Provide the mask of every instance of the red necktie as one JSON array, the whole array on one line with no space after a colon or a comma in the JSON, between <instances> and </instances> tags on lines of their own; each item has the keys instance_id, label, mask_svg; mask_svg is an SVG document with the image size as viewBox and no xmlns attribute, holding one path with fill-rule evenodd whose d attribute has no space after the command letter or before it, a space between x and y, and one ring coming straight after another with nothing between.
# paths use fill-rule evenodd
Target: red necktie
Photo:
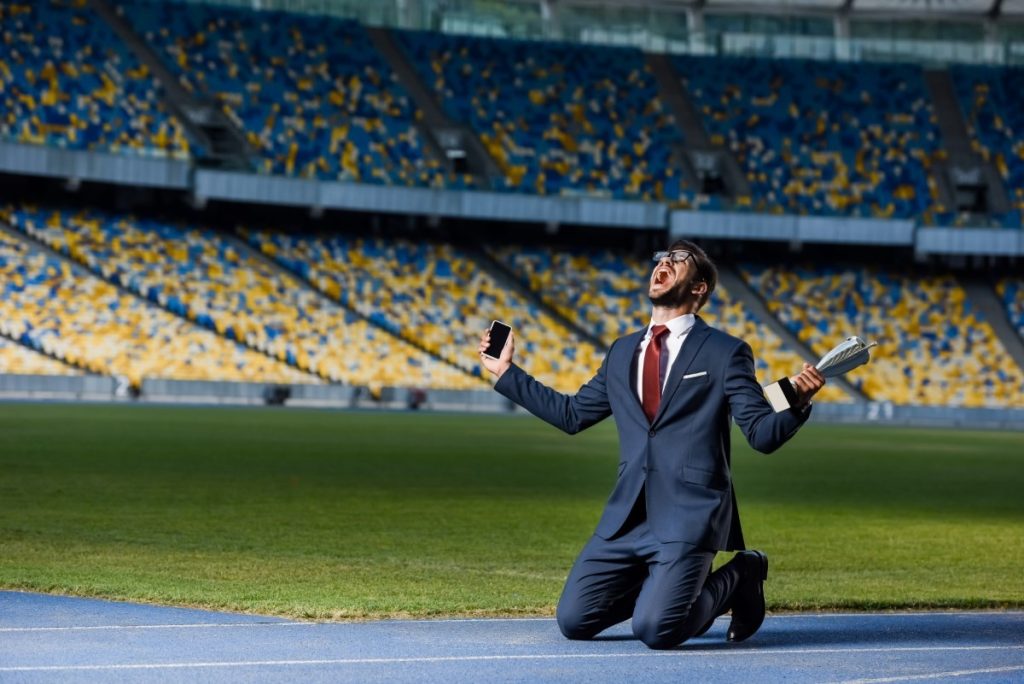
<instances>
[{"instance_id":1,"label":"red necktie","mask_svg":"<svg viewBox=\"0 0 1024 684\"><path fill-rule=\"evenodd\" d=\"M658 411L661 397L660 361L662 349L662 339L668 331L667 325L654 325L651 330L652 336L644 355L642 379L642 403L643 409L648 418L649 422L653 422L654 418Z\"/></svg>"}]
</instances>

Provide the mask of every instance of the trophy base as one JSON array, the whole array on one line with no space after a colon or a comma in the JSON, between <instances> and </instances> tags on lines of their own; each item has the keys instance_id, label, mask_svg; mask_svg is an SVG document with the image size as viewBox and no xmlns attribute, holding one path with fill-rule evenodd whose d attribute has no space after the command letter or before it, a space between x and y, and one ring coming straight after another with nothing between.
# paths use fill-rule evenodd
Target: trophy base
<instances>
[{"instance_id":1,"label":"trophy base","mask_svg":"<svg viewBox=\"0 0 1024 684\"><path fill-rule=\"evenodd\" d=\"M769 402L776 413L787 410L797 405L799 400L797 391L788 378L783 378L778 381L769 385L764 388L764 393Z\"/></svg>"}]
</instances>

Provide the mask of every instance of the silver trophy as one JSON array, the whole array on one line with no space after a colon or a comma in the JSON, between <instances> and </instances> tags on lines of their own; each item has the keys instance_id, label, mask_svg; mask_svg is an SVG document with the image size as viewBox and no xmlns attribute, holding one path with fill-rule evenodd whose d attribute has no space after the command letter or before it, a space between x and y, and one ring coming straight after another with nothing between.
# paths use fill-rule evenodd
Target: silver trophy
<instances>
[{"instance_id":1,"label":"silver trophy","mask_svg":"<svg viewBox=\"0 0 1024 684\"><path fill-rule=\"evenodd\" d=\"M826 378L836 377L867 363L870 359L869 348L876 346L875 342L867 342L858 336L851 336L839 344L823 356L814 367ZM765 395L775 412L781 412L799 404L798 392L787 377L769 385L764 388Z\"/></svg>"}]
</instances>

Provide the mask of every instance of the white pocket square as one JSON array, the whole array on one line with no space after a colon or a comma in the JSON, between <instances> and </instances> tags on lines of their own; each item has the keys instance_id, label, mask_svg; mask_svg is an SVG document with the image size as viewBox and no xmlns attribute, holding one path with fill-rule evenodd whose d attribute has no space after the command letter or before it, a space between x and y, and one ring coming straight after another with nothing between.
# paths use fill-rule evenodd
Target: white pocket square
<instances>
[{"instance_id":1,"label":"white pocket square","mask_svg":"<svg viewBox=\"0 0 1024 684\"><path fill-rule=\"evenodd\" d=\"M686 374L681 378L684 380L699 377L707 375L707 371L702 371L696 373Z\"/></svg>"}]
</instances>

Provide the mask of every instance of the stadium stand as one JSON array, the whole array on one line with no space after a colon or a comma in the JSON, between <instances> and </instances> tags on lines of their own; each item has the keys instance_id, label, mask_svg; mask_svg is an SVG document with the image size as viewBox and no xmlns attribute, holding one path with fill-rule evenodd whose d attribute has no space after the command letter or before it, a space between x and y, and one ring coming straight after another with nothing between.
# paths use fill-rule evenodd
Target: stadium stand
<instances>
[{"instance_id":1,"label":"stadium stand","mask_svg":"<svg viewBox=\"0 0 1024 684\"><path fill-rule=\"evenodd\" d=\"M1004 180L1013 211L1005 215L993 217L1005 226L1021 226L1020 211L1024 209L1024 141L1019 133L1024 129L1024 113L1020 105L1020 94L1024 88L1024 70L1017 68L957 65L951 68L958 96L976 152L984 159L993 163Z\"/></svg>"},{"instance_id":2,"label":"stadium stand","mask_svg":"<svg viewBox=\"0 0 1024 684\"><path fill-rule=\"evenodd\" d=\"M584 194L640 199L674 199L680 196L680 179L670 158L681 137L673 118L659 98L657 84L638 49L600 48L564 43L487 39L427 32L395 31L394 35L407 52L426 85L433 90L451 118L473 127L504 173L504 189L543 195Z\"/></svg>"},{"instance_id":3,"label":"stadium stand","mask_svg":"<svg viewBox=\"0 0 1024 684\"><path fill-rule=\"evenodd\" d=\"M215 96L246 134L250 146L260 154L260 172L302 177L419 186L439 186L446 180L440 162L425 154L424 144L414 124L420 115L382 57L376 52L363 27L356 22L320 16L166 2L160 3L121 3L122 12L193 91ZM448 179L450 185L471 182L462 176Z\"/></svg>"},{"instance_id":4,"label":"stadium stand","mask_svg":"<svg viewBox=\"0 0 1024 684\"><path fill-rule=\"evenodd\" d=\"M136 387L147 377L180 379L317 383L316 378L249 350L125 293L99 278L77 274L68 263L0 231L0 333L88 372L125 377Z\"/></svg>"},{"instance_id":5,"label":"stadium stand","mask_svg":"<svg viewBox=\"0 0 1024 684\"><path fill-rule=\"evenodd\" d=\"M517 277L521 282L543 298L546 303L568 318L576 320L607 345L620 336L632 332L645 325L650 306L641 290L648 274L647 263L638 258L621 256L609 250L573 250L515 245L488 245L487 252Z\"/></svg>"},{"instance_id":6,"label":"stadium stand","mask_svg":"<svg viewBox=\"0 0 1024 684\"><path fill-rule=\"evenodd\" d=\"M211 229L90 211L75 212L19 207L9 211L10 224L89 267L94 273L210 330L327 380L371 387L464 388L482 386L482 381L439 361L338 306L332 305L294 278L253 255L242 246Z\"/></svg>"},{"instance_id":7,"label":"stadium stand","mask_svg":"<svg viewBox=\"0 0 1024 684\"><path fill-rule=\"evenodd\" d=\"M141 377L299 382L337 381L364 386L487 389L474 353L478 333L496 316L514 326L522 366L548 384L570 392L589 379L612 339L646 325L649 305L641 290L650 266L645 260L583 245L572 249L494 244L482 260L475 248L430 239L239 229L240 238L209 227L84 209L19 206L0 207L0 219L91 269L89 278L27 242L0 231L1 287L0 372L92 372ZM332 17L163 0L123 2L117 7L188 89L215 98L245 133L263 174L451 189L474 187L473 178L447 174L419 133L420 113L360 23ZM938 200L930 169L945 158L921 67L905 64L676 55L671 59L713 142L733 152L750 182L751 196L738 198L739 207L762 213L914 219L939 225L960 225ZM684 135L659 95L657 82L639 49L487 38L395 29L392 37L450 117L474 129L502 171L496 189L540 195L591 196L666 202L672 207L720 209L720 201L685 188L677 169ZM741 272L783 324L818 354L852 332L881 342L872 364L849 377L873 400L936 406L1016 406L1024 404L1024 377L952 275L920 276L856 264L792 268L745 264ZM0 1L0 139L61 148L190 158L190 140L162 103L153 76L84 0ZM1013 208L994 222L1019 228L1024 202L1024 123L1019 101L1024 69L953 65L950 69L977 153L1000 170ZM763 383L797 370L802 360L721 285L702 316L751 343ZM1024 338L1024 280L1005 277L996 288L1015 327ZM523 286L512 289L484 263L494 258ZM849 401L836 387L827 387L822 400Z\"/></svg>"},{"instance_id":8,"label":"stadium stand","mask_svg":"<svg viewBox=\"0 0 1024 684\"><path fill-rule=\"evenodd\" d=\"M749 283L763 294L772 312L817 353L824 353L843 337L854 333L880 344L872 353L872 362L849 377L871 398L901 404L979 407L1024 406L1024 375L1002 347L992 329L952 275L916 276L862 266L839 267L807 266L793 269L744 264L741 271Z\"/></svg>"},{"instance_id":9,"label":"stadium stand","mask_svg":"<svg viewBox=\"0 0 1024 684\"><path fill-rule=\"evenodd\" d=\"M752 197L741 199L741 204L760 212L893 218L912 218L928 212L938 200L928 172L932 163L943 157L938 129L919 67L906 65L728 57L713 58L678 55L672 60L714 143L724 145L735 154L750 181Z\"/></svg>"},{"instance_id":10,"label":"stadium stand","mask_svg":"<svg viewBox=\"0 0 1024 684\"><path fill-rule=\"evenodd\" d=\"M0 58L0 139L79 150L123 152L180 158L189 156L189 142L181 125L163 107L147 68L122 44L114 32L81 0L37 0L20 2L0 2L0 30L4 45Z\"/></svg>"},{"instance_id":11,"label":"stadium stand","mask_svg":"<svg viewBox=\"0 0 1024 684\"><path fill-rule=\"evenodd\" d=\"M791 377L800 371L805 360L785 345L780 337L753 315L738 301L731 298L726 288L716 288L716 292L709 304L711 308L701 314L709 324L718 327L750 344L755 358L755 372L761 385L767 385L784 377ZM815 401L839 403L849 403L853 399L834 384L827 384L815 397Z\"/></svg>"},{"instance_id":12,"label":"stadium stand","mask_svg":"<svg viewBox=\"0 0 1024 684\"><path fill-rule=\"evenodd\" d=\"M349 306L403 338L415 340L454 365L469 369L479 368L475 352L480 335L494 317L511 325L516 334L518 363L537 378L564 391L574 390L588 380L601 361L603 352L577 336L540 307L497 280L479 265L472 255L456 245L403 239L360 238L343 235L295 235L266 231L247 232L249 243L309 281L331 298Z\"/></svg>"},{"instance_id":13,"label":"stadium stand","mask_svg":"<svg viewBox=\"0 0 1024 684\"><path fill-rule=\"evenodd\" d=\"M0 374L49 375L53 376L64 375L81 375L80 371L71 366L55 360L41 353L32 350L0 336Z\"/></svg>"},{"instance_id":14,"label":"stadium stand","mask_svg":"<svg viewBox=\"0 0 1024 684\"><path fill-rule=\"evenodd\" d=\"M996 291L1006 308L1009 320L1020 336L1024 339L1024 278L1003 278L996 284Z\"/></svg>"},{"instance_id":15,"label":"stadium stand","mask_svg":"<svg viewBox=\"0 0 1024 684\"><path fill-rule=\"evenodd\" d=\"M608 345L617 338L647 326L650 320L650 304L644 288L650 273L650 262L637 257L620 255L608 250L580 249L572 250L504 245L488 247L489 253L516 275L548 304L572 320L577 320ZM802 367L802 358L785 347L781 339L730 295L720 283L700 315L709 323L750 343L755 355L756 374L763 385L782 377L793 375ZM851 399L835 386L826 386L819 397L824 401L847 402Z\"/></svg>"}]
</instances>

